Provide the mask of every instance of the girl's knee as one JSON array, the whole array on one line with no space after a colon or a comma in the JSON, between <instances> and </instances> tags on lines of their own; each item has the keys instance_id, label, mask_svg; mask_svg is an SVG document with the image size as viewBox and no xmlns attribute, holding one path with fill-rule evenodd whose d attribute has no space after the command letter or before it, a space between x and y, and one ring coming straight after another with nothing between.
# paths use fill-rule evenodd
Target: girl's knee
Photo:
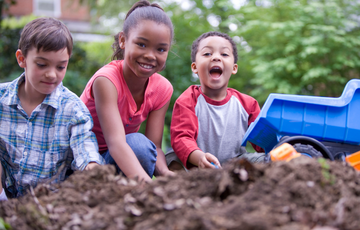
<instances>
[{"instance_id":1,"label":"girl's knee","mask_svg":"<svg viewBox=\"0 0 360 230\"><path fill-rule=\"evenodd\" d=\"M144 169L150 177L152 176L155 168L155 166L157 159L157 154L156 145L144 135L140 133L134 133L126 135L126 140L129 145L132 149L140 163Z\"/></svg>"},{"instance_id":2,"label":"girl's knee","mask_svg":"<svg viewBox=\"0 0 360 230\"><path fill-rule=\"evenodd\" d=\"M133 133L131 134L126 135L126 141L128 144L132 149L137 156L140 155L144 155L149 156L149 155L157 157L156 147L155 144L144 135L140 133Z\"/></svg>"}]
</instances>

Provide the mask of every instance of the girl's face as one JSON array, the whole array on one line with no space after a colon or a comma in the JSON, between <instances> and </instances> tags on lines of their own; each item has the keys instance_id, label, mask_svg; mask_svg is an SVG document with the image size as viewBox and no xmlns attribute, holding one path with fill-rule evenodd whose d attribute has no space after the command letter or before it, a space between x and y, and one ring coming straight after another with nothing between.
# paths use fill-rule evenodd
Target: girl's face
<instances>
[{"instance_id":1,"label":"girl's face","mask_svg":"<svg viewBox=\"0 0 360 230\"><path fill-rule=\"evenodd\" d=\"M141 78L147 78L157 72L161 71L165 65L171 43L170 30L167 26L161 23L159 24L153 21L147 20L141 20L136 27L131 29L127 37L122 33L120 33L119 43L120 48L124 49L124 77L126 78L132 75Z\"/></svg>"}]
</instances>

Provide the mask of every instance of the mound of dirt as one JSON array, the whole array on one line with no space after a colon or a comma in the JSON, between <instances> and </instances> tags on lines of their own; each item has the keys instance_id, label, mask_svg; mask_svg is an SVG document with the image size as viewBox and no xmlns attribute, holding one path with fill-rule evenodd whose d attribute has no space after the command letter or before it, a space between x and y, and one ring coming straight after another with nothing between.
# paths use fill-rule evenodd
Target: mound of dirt
<instances>
[{"instance_id":1,"label":"mound of dirt","mask_svg":"<svg viewBox=\"0 0 360 230\"><path fill-rule=\"evenodd\" d=\"M115 174L115 168L111 166L102 166L90 171L76 172L63 183L56 185L43 184L36 187L32 192L21 198L0 202L0 216L15 229L138 229L250 229L279 229L284 230L331 229L360 229L360 180L359 173L343 162L333 162L322 159L317 160L301 156L289 162L274 162L267 164L252 164L244 160L232 161L221 169L194 170L181 172L172 177L159 177L151 183L141 185L134 181Z\"/></svg>"}]
</instances>

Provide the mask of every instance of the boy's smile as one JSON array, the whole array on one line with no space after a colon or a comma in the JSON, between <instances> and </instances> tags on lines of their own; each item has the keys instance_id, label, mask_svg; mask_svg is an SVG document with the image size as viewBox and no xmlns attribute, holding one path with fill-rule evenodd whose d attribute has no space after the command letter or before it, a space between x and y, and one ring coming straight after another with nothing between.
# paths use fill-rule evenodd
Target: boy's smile
<instances>
[{"instance_id":1,"label":"boy's smile","mask_svg":"<svg viewBox=\"0 0 360 230\"><path fill-rule=\"evenodd\" d=\"M200 41L197 53L196 54L196 60L192 63L191 67L193 72L199 76L201 87L202 92L209 97L215 100L223 100L226 96L226 91L229 80L232 74L236 74L237 70L237 64L234 63L234 59L232 47L230 42L224 38L217 36L210 36Z\"/></svg>"}]
</instances>

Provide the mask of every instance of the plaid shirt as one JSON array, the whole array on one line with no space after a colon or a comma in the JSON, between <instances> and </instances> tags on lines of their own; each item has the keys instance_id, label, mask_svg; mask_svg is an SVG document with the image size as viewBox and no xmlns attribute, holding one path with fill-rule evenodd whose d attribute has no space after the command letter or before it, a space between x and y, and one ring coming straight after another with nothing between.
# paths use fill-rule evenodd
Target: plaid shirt
<instances>
[{"instance_id":1,"label":"plaid shirt","mask_svg":"<svg viewBox=\"0 0 360 230\"><path fill-rule=\"evenodd\" d=\"M93 121L87 108L79 98L60 83L59 85L51 94L47 95L43 102L34 109L30 116L23 110L18 94L17 96L19 85L25 81L25 74L23 73L20 77L11 82L0 84L0 158L5 174L5 186L13 197L24 195L27 189L31 186L35 187L38 183L47 181L51 178L54 183L65 180L67 170L83 170L89 162L96 162L99 164L104 164L103 158L98 152L98 145L95 136L91 130L93 125Z\"/></svg>"}]
</instances>

